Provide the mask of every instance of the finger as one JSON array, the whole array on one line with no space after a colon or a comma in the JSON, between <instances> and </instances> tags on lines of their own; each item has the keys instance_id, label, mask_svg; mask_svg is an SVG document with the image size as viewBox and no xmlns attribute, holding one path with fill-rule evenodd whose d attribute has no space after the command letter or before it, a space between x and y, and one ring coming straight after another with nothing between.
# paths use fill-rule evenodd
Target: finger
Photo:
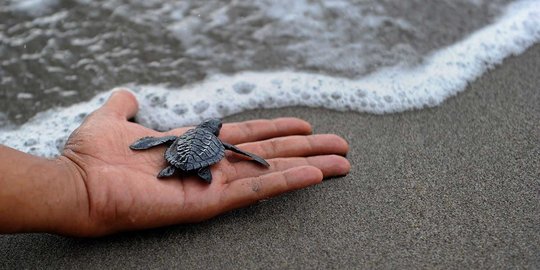
<instances>
[{"instance_id":1,"label":"finger","mask_svg":"<svg viewBox=\"0 0 540 270\"><path fill-rule=\"evenodd\" d=\"M234 168L227 173L227 178L231 182L240 179L258 176L274 172L285 171L292 168L309 165L318 168L322 173L324 178L345 175L350 172L351 165L347 159L338 155L322 155L320 156L287 158L276 158L267 160L270 165L269 169L262 169L259 165L252 162L240 162L231 164Z\"/></svg>"},{"instance_id":2,"label":"finger","mask_svg":"<svg viewBox=\"0 0 540 270\"><path fill-rule=\"evenodd\" d=\"M319 155L332 154L345 155L348 151L348 143L342 138L334 134L316 134L318 135L302 136L291 136L276 138L258 142L247 143L238 145L239 148L245 151L251 152L266 159L281 157L298 157Z\"/></svg>"},{"instance_id":3,"label":"finger","mask_svg":"<svg viewBox=\"0 0 540 270\"><path fill-rule=\"evenodd\" d=\"M279 172L275 172L261 176L242 179L231 183L224 189L221 204L223 208L219 209L223 212L242 207L258 202L260 200L267 199L283 193L320 183L324 177L320 170L311 166L302 166Z\"/></svg>"},{"instance_id":4,"label":"finger","mask_svg":"<svg viewBox=\"0 0 540 270\"><path fill-rule=\"evenodd\" d=\"M261 140L276 137L294 135L304 135L311 134L311 125L306 121L296 118L278 118L270 120L263 119L232 123L225 123L220 131L220 137L223 141L231 144L235 144ZM194 127L182 127L166 132L167 135L180 135L184 133L189 129Z\"/></svg>"},{"instance_id":5,"label":"finger","mask_svg":"<svg viewBox=\"0 0 540 270\"><path fill-rule=\"evenodd\" d=\"M120 119L129 119L135 116L138 110L138 103L135 96L132 93L125 89L121 89L113 91L113 92L107 101L101 108L96 111L96 114L102 114L111 115Z\"/></svg>"},{"instance_id":6,"label":"finger","mask_svg":"<svg viewBox=\"0 0 540 270\"><path fill-rule=\"evenodd\" d=\"M255 141L263 140L275 137L294 135L302 135L311 134L311 125L306 121L296 118L276 118L278 119L266 120L254 120L236 123L225 124L220 133L220 139L231 144L236 144Z\"/></svg>"}]
</instances>

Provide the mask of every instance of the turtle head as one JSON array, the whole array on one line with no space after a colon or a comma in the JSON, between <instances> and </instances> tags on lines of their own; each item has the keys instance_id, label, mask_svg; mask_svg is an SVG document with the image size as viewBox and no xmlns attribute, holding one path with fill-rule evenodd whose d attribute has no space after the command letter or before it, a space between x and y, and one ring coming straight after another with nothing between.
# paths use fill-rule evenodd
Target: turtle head
<instances>
[{"instance_id":1,"label":"turtle head","mask_svg":"<svg viewBox=\"0 0 540 270\"><path fill-rule=\"evenodd\" d=\"M215 119L210 119L203 121L200 125L199 123L198 128L203 128L211 132L217 136L219 136L219 133L222 126L221 120L219 119L213 118Z\"/></svg>"}]
</instances>

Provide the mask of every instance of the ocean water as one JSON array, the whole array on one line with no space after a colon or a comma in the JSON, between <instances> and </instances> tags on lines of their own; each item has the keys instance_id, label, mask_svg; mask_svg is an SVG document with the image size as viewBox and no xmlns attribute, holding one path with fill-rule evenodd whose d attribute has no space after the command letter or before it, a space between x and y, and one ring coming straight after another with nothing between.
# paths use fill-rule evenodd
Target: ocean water
<instances>
[{"instance_id":1,"label":"ocean water","mask_svg":"<svg viewBox=\"0 0 540 270\"><path fill-rule=\"evenodd\" d=\"M381 114L436 106L465 89L466 85L510 55L518 54L540 40L540 0L457 0L447 1L357 0L299 1L267 0L227 1L115 0L103 1L14 0L0 3L0 143L40 156L55 156L60 152L67 137L89 113L99 107L115 87L129 87L137 96L141 106L135 121L159 131L194 124L207 117L221 117L256 108L277 108L287 106L306 106Z\"/></svg>"}]
</instances>

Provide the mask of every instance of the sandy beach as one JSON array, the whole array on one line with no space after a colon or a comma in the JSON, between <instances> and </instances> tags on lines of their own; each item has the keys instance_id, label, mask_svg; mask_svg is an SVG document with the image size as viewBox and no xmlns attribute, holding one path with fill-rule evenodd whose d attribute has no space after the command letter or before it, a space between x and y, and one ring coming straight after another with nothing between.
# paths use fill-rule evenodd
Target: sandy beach
<instances>
[{"instance_id":1,"label":"sandy beach","mask_svg":"<svg viewBox=\"0 0 540 270\"><path fill-rule=\"evenodd\" d=\"M349 158L353 167L349 176L327 180L318 186L266 201L246 209L239 210L200 224L175 226L96 239L76 239L44 234L0 235L0 268L171 268L209 269L358 268L540 268L540 262L540 162L540 94L538 90L540 69L540 45L536 45L520 56L512 57L468 86L466 90L438 107L383 116L303 108L250 111L225 119L231 121L263 117L296 116L311 121L317 133L336 133L345 137L351 144Z\"/></svg>"}]
</instances>

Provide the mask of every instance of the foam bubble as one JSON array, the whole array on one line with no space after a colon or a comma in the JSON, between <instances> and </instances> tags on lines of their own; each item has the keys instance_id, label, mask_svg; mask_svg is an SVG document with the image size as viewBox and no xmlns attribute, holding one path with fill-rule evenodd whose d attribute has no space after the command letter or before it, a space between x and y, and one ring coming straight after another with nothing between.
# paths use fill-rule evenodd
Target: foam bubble
<instances>
[{"instance_id":1,"label":"foam bubble","mask_svg":"<svg viewBox=\"0 0 540 270\"><path fill-rule=\"evenodd\" d=\"M173 112L174 112L179 115L182 115L188 112L188 108L187 105L183 104L175 104L173 108Z\"/></svg>"},{"instance_id":2,"label":"foam bubble","mask_svg":"<svg viewBox=\"0 0 540 270\"><path fill-rule=\"evenodd\" d=\"M510 5L503 16L496 22L474 33L465 39L449 47L440 50L427 57L422 65L411 68L397 67L384 69L365 77L355 80L302 72L245 72L230 76L215 76L203 82L187 86L181 89L168 88L161 85L131 86L139 101L140 109L136 117L138 122L148 127L159 130L166 130L180 126L196 124L206 117L222 117L254 108L274 108L299 105L340 110L350 110L380 114L437 106L447 98L456 94L464 89L468 83L510 55L522 53L525 49L540 40L540 6L537 1L523 0ZM38 114L33 119L16 129L9 130L4 128L0 136L0 143L8 145L27 152L47 156L57 156L68 136L81 122L83 118L102 104L111 92L106 92L95 97L90 101L65 108L52 109Z\"/></svg>"},{"instance_id":3,"label":"foam bubble","mask_svg":"<svg viewBox=\"0 0 540 270\"><path fill-rule=\"evenodd\" d=\"M255 84L250 83L243 81L241 82L235 83L233 86L234 91L239 94L248 94L252 92L255 88L256 87Z\"/></svg>"},{"instance_id":4,"label":"foam bubble","mask_svg":"<svg viewBox=\"0 0 540 270\"><path fill-rule=\"evenodd\" d=\"M26 13L33 16L37 16L42 15L48 12L60 2L57 0L12 0L12 8L17 11Z\"/></svg>"},{"instance_id":5,"label":"foam bubble","mask_svg":"<svg viewBox=\"0 0 540 270\"><path fill-rule=\"evenodd\" d=\"M34 97L35 96L31 93L30 93L21 92L17 94L17 99L33 99Z\"/></svg>"},{"instance_id":6,"label":"foam bubble","mask_svg":"<svg viewBox=\"0 0 540 270\"><path fill-rule=\"evenodd\" d=\"M193 110L196 114L200 114L204 112L210 105L209 103L203 100L196 102L193 108Z\"/></svg>"}]
</instances>

